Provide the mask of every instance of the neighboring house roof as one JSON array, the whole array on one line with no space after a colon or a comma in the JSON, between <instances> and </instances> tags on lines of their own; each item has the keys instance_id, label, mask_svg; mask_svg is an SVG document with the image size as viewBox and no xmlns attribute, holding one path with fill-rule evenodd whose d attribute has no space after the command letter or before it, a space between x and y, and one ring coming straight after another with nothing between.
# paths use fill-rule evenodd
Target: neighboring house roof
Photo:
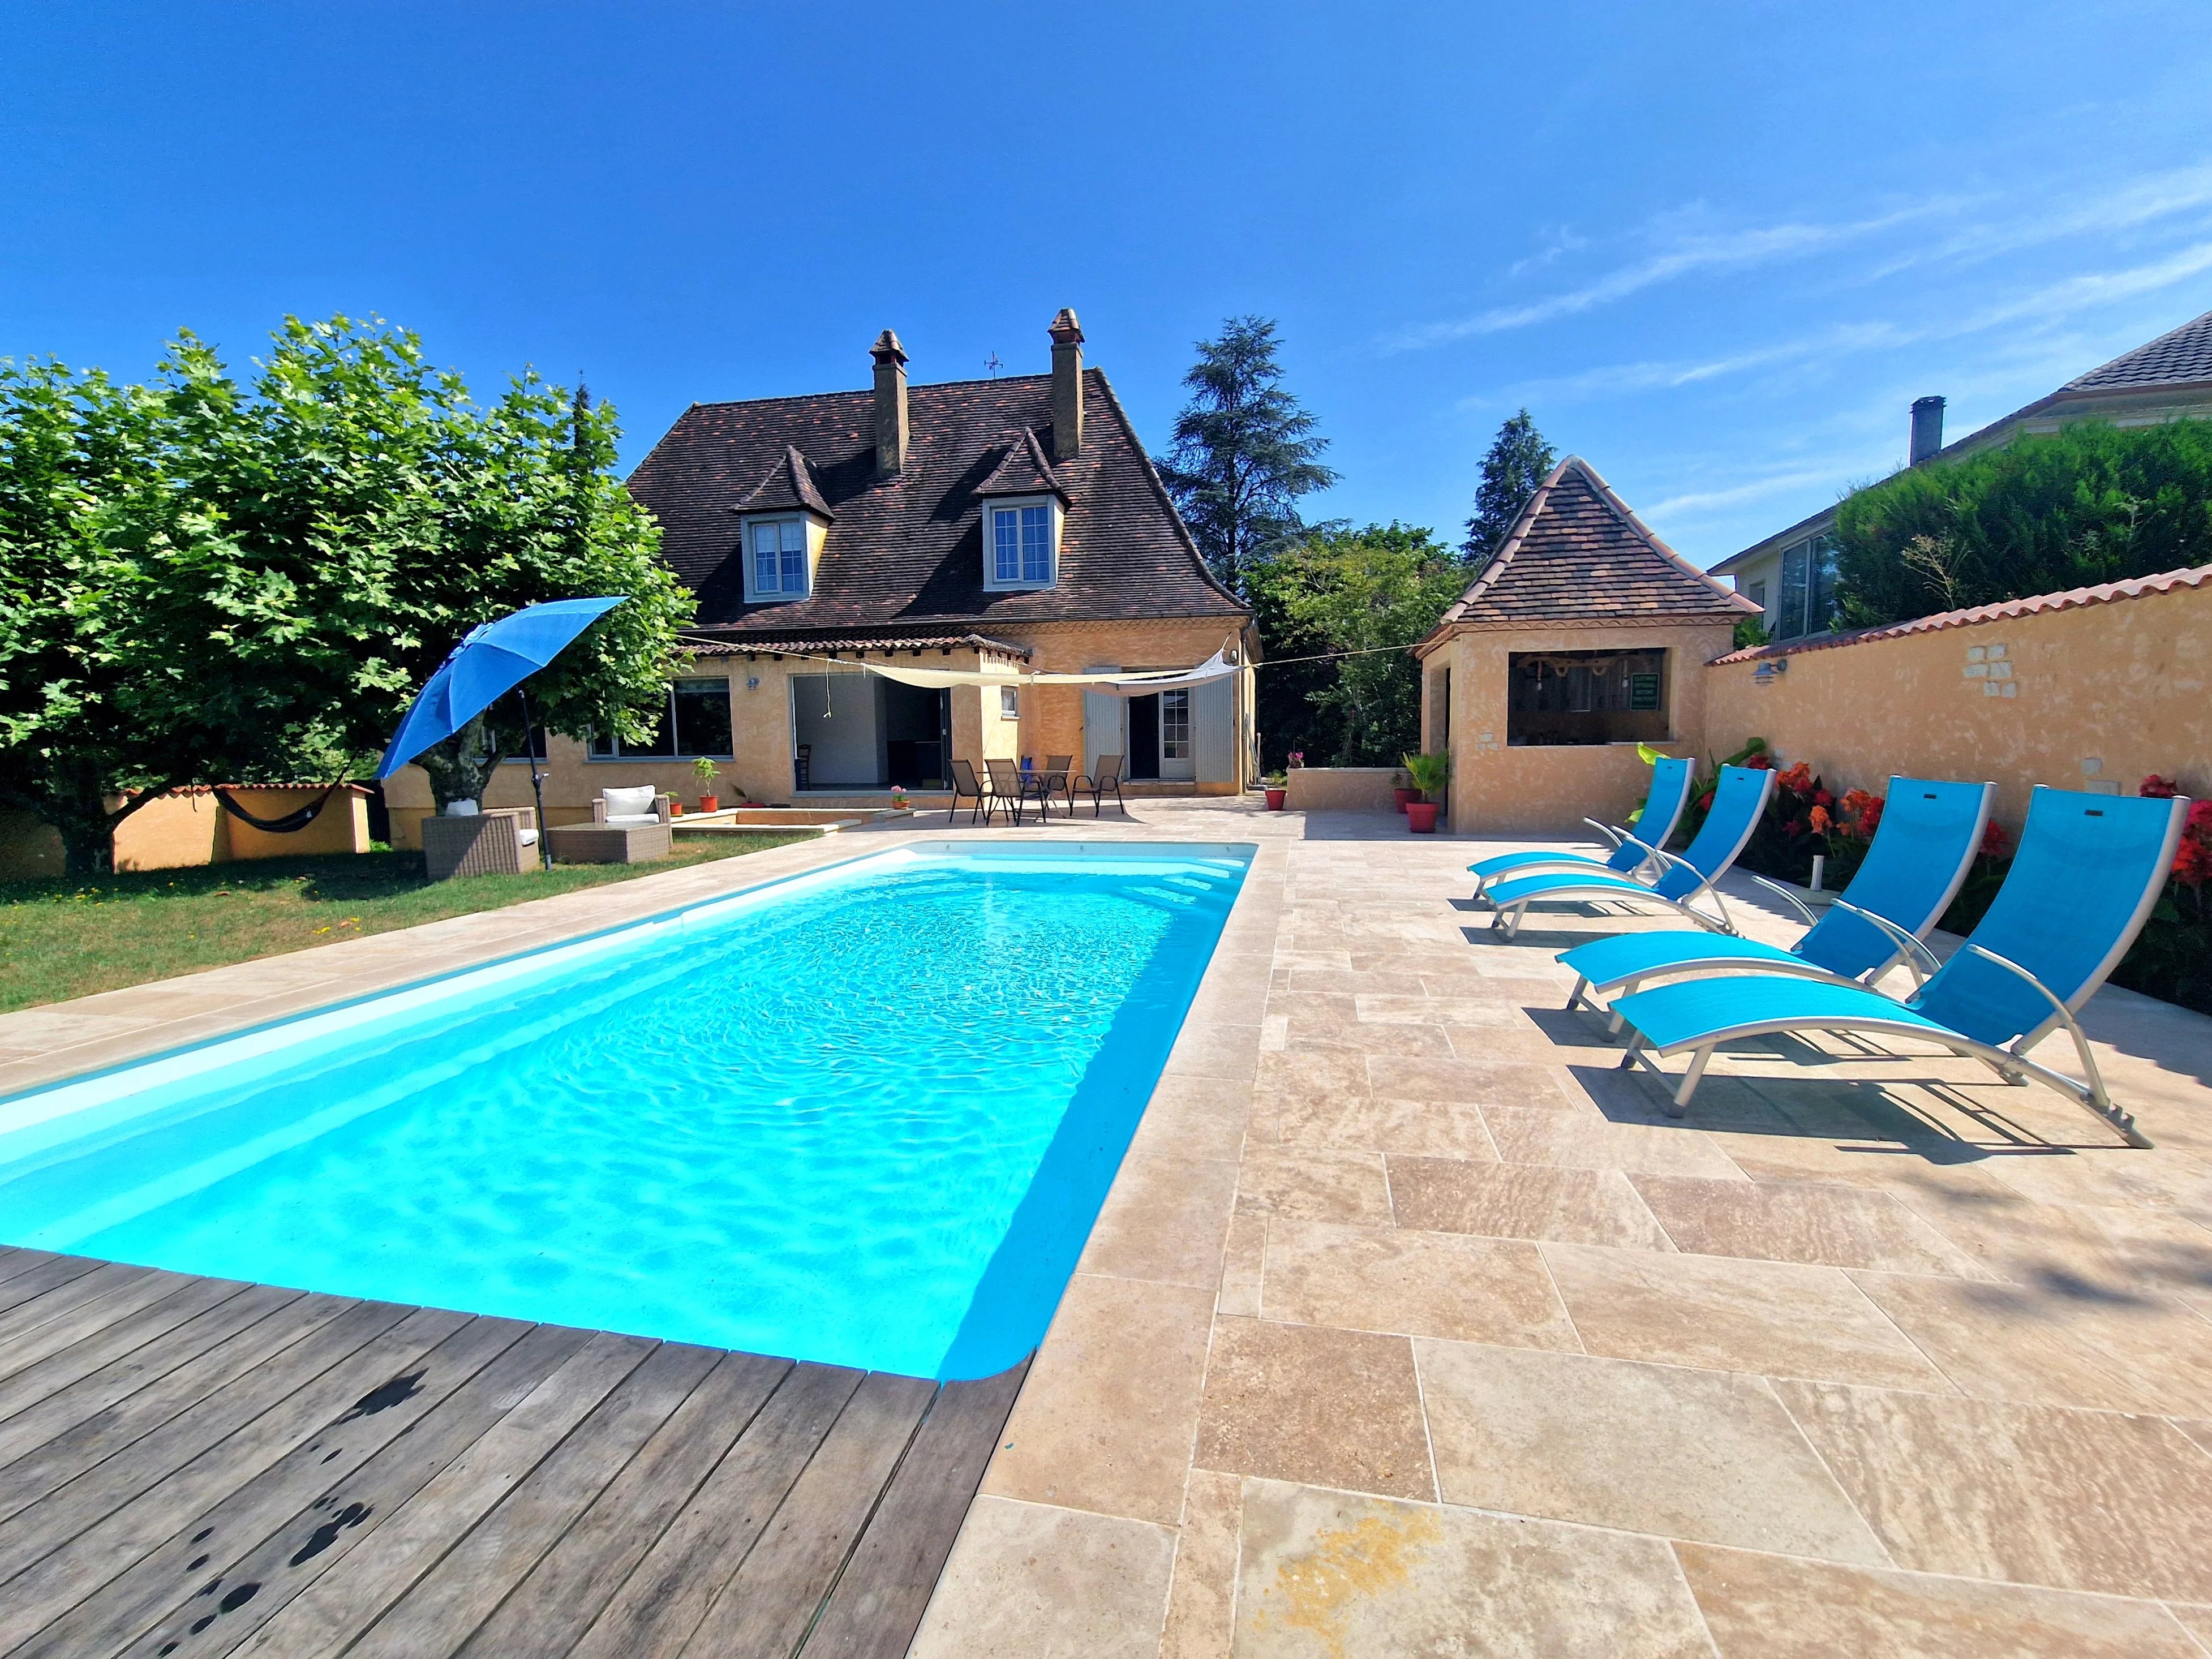
<instances>
[{"instance_id":1,"label":"neighboring house roof","mask_svg":"<svg viewBox=\"0 0 2212 1659\"><path fill-rule=\"evenodd\" d=\"M2212 416L2212 311L2070 380L2056 391L1945 446L1922 461L1921 465L1955 459L2009 440L2020 428L2041 421L2047 431L2067 421L2103 416L2124 421L2131 413L2140 419L2169 419L2168 399L2176 403L2170 413ZM1749 561L1825 531L1833 521L1837 506L1832 503L1711 566L1712 574L1727 575Z\"/></svg>"},{"instance_id":2,"label":"neighboring house roof","mask_svg":"<svg viewBox=\"0 0 2212 1659\"><path fill-rule=\"evenodd\" d=\"M822 497L808 461L795 447L787 446L763 479L734 505L734 512L747 514L806 510L830 521L836 517Z\"/></svg>"},{"instance_id":3,"label":"neighboring house roof","mask_svg":"<svg viewBox=\"0 0 2212 1659\"><path fill-rule=\"evenodd\" d=\"M1067 502L1067 493L1045 457L1035 431L1025 428L1017 438L1007 441L1003 459L974 493L981 499L1050 493Z\"/></svg>"},{"instance_id":4,"label":"neighboring house roof","mask_svg":"<svg viewBox=\"0 0 2212 1659\"><path fill-rule=\"evenodd\" d=\"M1552 471L1517 517L1498 551L1458 601L1449 609L1428 639L1433 641L1457 628L1500 628L1558 623L1595 626L1688 622L1731 623L1759 609L1689 565L1641 521L1585 460L1570 456Z\"/></svg>"},{"instance_id":5,"label":"neighboring house roof","mask_svg":"<svg viewBox=\"0 0 2212 1659\"><path fill-rule=\"evenodd\" d=\"M887 655L902 649L919 654L924 650L971 650L1028 661L1033 654L1030 649L973 633L921 634L892 632L872 636L824 636L789 639L746 635L684 639L684 647L699 657L764 654L814 655L877 651Z\"/></svg>"},{"instance_id":6,"label":"neighboring house roof","mask_svg":"<svg viewBox=\"0 0 2212 1659\"><path fill-rule=\"evenodd\" d=\"M1733 652L1715 659L1717 664L1772 659L1811 650L1827 649L1858 643L2142 597L2185 587L2212 586L2212 564L2158 574L1996 603L1851 632L1832 634Z\"/></svg>"},{"instance_id":7,"label":"neighboring house roof","mask_svg":"<svg viewBox=\"0 0 2212 1659\"><path fill-rule=\"evenodd\" d=\"M1241 623L1249 613L1206 569L1103 373L1083 371L1084 446L1079 454L1046 465L1033 433L1051 430L1051 376L1042 374L909 387L909 439L903 470L887 478L876 471L873 392L866 390L695 405L678 419L629 480L633 494L661 523L663 557L700 595L696 627L714 634L772 632L778 637L892 628L937 635L967 631L945 623L1000 626L1041 621L1216 617ZM746 605L736 508L778 468L811 480L831 518L811 597L796 602ZM980 489L1009 466L1043 466L1066 501L1056 586L1039 591L984 592ZM787 450L804 458L804 470L790 468Z\"/></svg>"}]
</instances>

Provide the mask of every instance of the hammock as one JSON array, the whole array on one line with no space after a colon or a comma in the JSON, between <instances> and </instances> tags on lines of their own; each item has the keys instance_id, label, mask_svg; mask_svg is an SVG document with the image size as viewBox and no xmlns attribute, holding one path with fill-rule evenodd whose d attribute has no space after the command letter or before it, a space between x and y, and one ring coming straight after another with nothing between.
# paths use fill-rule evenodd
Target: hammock
<instances>
[{"instance_id":1,"label":"hammock","mask_svg":"<svg viewBox=\"0 0 2212 1659\"><path fill-rule=\"evenodd\" d=\"M296 833L304 830L317 819L331 797L347 786L342 783L331 786L313 801L280 818L264 819L256 817L240 805L220 787L212 791L223 810L250 826L265 833L281 835Z\"/></svg>"}]
</instances>

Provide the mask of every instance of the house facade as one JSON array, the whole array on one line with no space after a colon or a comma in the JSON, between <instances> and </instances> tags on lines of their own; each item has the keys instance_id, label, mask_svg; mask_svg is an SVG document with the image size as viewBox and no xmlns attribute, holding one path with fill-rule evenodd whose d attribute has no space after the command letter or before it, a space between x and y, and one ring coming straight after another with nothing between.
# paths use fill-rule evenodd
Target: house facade
<instances>
[{"instance_id":1,"label":"house facade","mask_svg":"<svg viewBox=\"0 0 2212 1659\"><path fill-rule=\"evenodd\" d=\"M2051 393L1947 446L1942 441L1944 398L1925 396L1912 404L1908 466L1954 460L2008 442L2017 435L2053 433L2074 421L2095 418L2121 426L2145 425L2185 418L2212 418L2212 313L2209 313L2070 381ZM1838 567L1832 536L1837 512L1832 505L1712 565L1711 574L1733 579L1736 590L1760 606L1765 632L1780 643L1833 632Z\"/></svg>"},{"instance_id":2,"label":"house facade","mask_svg":"<svg viewBox=\"0 0 2212 1659\"><path fill-rule=\"evenodd\" d=\"M695 760L714 760L722 798L800 805L884 805L894 786L926 799L949 790L953 760L1072 757L1084 771L1118 754L1132 793L1231 793L1246 788L1254 772L1250 666L1258 640L1249 610L1212 578L1104 374L1083 364L1084 336L1072 310L1050 325L1050 373L909 386L904 349L888 329L874 343L870 389L692 405L633 473L629 488L662 526L664 558L700 596L688 664L671 686L668 714L648 744L550 738L546 794L549 823L581 821L602 787L650 782L690 804L701 793ZM1024 685L1024 674L1190 669L1219 651L1243 672L1177 690L1123 698L1071 685ZM429 807L427 784L410 768L392 792L396 840ZM869 663L967 673L974 682L926 690L867 672ZM487 804L527 805L527 767L505 766Z\"/></svg>"},{"instance_id":3,"label":"house facade","mask_svg":"<svg viewBox=\"0 0 2212 1659\"><path fill-rule=\"evenodd\" d=\"M1708 663L1730 650L1736 620L1753 612L1749 602L1694 568L1647 528L1586 461L1571 456L1557 466L1528 503L1495 556L1415 651L1422 665L1424 748L1452 756L1448 810L1452 828L1463 834L1557 832L1574 830L1586 814L1618 823L1642 801L1650 776L1639 744L1701 757L1705 752Z\"/></svg>"}]
</instances>

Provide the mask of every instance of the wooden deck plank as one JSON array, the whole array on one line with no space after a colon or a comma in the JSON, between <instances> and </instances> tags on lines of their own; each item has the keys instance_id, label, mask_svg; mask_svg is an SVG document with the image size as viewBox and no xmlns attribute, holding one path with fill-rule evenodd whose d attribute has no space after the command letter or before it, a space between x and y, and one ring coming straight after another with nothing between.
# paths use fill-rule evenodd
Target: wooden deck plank
<instances>
[{"instance_id":1,"label":"wooden deck plank","mask_svg":"<svg viewBox=\"0 0 2212 1659\"><path fill-rule=\"evenodd\" d=\"M797 1364L664 1534L659 1540L573 1649L574 1659L672 1659L684 1650L718 1593L729 1582L865 1377L860 1371L813 1364Z\"/></svg>"},{"instance_id":2,"label":"wooden deck plank","mask_svg":"<svg viewBox=\"0 0 2212 1659\"><path fill-rule=\"evenodd\" d=\"M671 1343L657 1349L612 1392L349 1650L349 1659L440 1659L458 1650L711 1370L718 1356L714 1351Z\"/></svg>"},{"instance_id":3,"label":"wooden deck plank","mask_svg":"<svg viewBox=\"0 0 2212 1659\"><path fill-rule=\"evenodd\" d=\"M746 1427L792 1366L788 1361L732 1352L720 1355L717 1364L614 1480L569 1527L546 1555L460 1650L465 1659L505 1659L506 1656L565 1653L628 1577Z\"/></svg>"},{"instance_id":4,"label":"wooden deck plank","mask_svg":"<svg viewBox=\"0 0 2212 1659\"><path fill-rule=\"evenodd\" d=\"M44 1393L45 1383L58 1382L75 1366L65 1362L97 1358L99 1345L84 1343L44 1363L56 1369L22 1373L0 1391L0 1469L199 1358L301 1297L301 1292L263 1286L249 1286L235 1294L219 1294L228 1282L210 1280L211 1305L167 1330Z\"/></svg>"},{"instance_id":5,"label":"wooden deck plank","mask_svg":"<svg viewBox=\"0 0 2212 1659\"><path fill-rule=\"evenodd\" d=\"M1028 1370L1027 1360L993 1377L943 1386L801 1649L806 1659L902 1659L913 1638Z\"/></svg>"},{"instance_id":6,"label":"wooden deck plank","mask_svg":"<svg viewBox=\"0 0 2212 1659\"><path fill-rule=\"evenodd\" d=\"M266 1654L276 1659L319 1659L343 1653L658 1346L648 1340L600 1334L592 1339L319 1581L314 1596L297 1598L235 1650L241 1655Z\"/></svg>"},{"instance_id":7,"label":"wooden deck plank","mask_svg":"<svg viewBox=\"0 0 2212 1659\"><path fill-rule=\"evenodd\" d=\"M369 1659L643 1659L678 1654L889 1659L909 1641L1019 1384L1020 1373L957 1386L623 1336L338 1298L0 1247L0 1328L15 1332L0 1370L0 1651L15 1659L209 1659L222 1655Z\"/></svg>"},{"instance_id":8,"label":"wooden deck plank","mask_svg":"<svg viewBox=\"0 0 2212 1659\"><path fill-rule=\"evenodd\" d=\"M363 1303L98 1468L15 1517L10 1525L45 1526L66 1540L0 1585L0 1652L27 1639L170 1538L182 1525L244 1484L338 1413L406 1370L471 1316Z\"/></svg>"},{"instance_id":9,"label":"wooden deck plank","mask_svg":"<svg viewBox=\"0 0 2212 1659\"><path fill-rule=\"evenodd\" d=\"M404 1387L380 1389L374 1396L337 1409L323 1427L205 1512L179 1522L168 1539L18 1651L23 1659L121 1651L173 1609L191 1604L185 1626L213 1617L222 1601L237 1610L257 1595L259 1585L236 1598L237 1585L253 1582L232 1571L238 1561L428 1413L532 1328L522 1322L477 1318L458 1329L402 1376Z\"/></svg>"},{"instance_id":10,"label":"wooden deck plank","mask_svg":"<svg viewBox=\"0 0 2212 1659\"><path fill-rule=\"evenodd\" d=\"M363 1305L340 1299L295 1296L204 1354L68 1429L0 1468L0 1580L9 1573L22 1511L71 1481L77 1480L210 1401L238 1378L249 1376L313 1334Z\"/></svg>"},{"instance_id":11,"label":"wooden deck plank","mask_svg":"<svg viewBox=\"0 0 2212 1659\"><path fill-rule=\"evenodd\" d=\"M210 1624L203 1609L173 1610L131 1650L170 1659L195 1659L234 1650L297 1596L310 1592L317 1580L582 1346L589 1332L538 1325L443 1401L440 1407L362 1465L337 1479L322 1493L227 1568L231 1585L254 1583L260 1587L250 1601L234 1603Z\"/></svg>"},{"instance_id":12,"label":"wooden deck plank","mask_svg":"<svg viewBox=\"0 0 2212 1659\"><path fill-rule=\"evenodd\" d=\"M799 1646L937 1392L934 1382L874 1372L866 1377L757 1543L684 1650L692 1659L787 1659Z\"/></svg>"},{"instance_id":13,"label":"wooden deck plank","mask_svg":"<svg viewBox=\"0 0 2212 1659\"><path fill-rule=\"evenodd\" d=\"M82 1277L104 1264L88 1258L51 1255L0 1283L0 1312L7 1312L60 1285Z\"/></svg>"},{"instance_id":14,"label":"wooden deck plank","mask_svg":"<svg viewBox=\"0 0 2212 1659\"><path fill-rule=\"evenodd\" d=\"M23 1301L0 1316L0 1352L9 1352L41 1327L151 1277L152 1270L123 1264L102 1263L92 1270Z\"/></svg>"},{"instance_id":15,"label":"wooden deck plank","mask_svg":"<svg viewBox=\"0 0 2212 1659\"><path fill-rule=\"evenodd\" d=\"M171 1285L148 1284L143 1306L108 1311L118 1316L101 1322L94 1315L100 1304L77 1311L84 1317L84 1328L72 1330L72 1319L56 1321L30 1334L38 1340L9 1346L0 1366L0 1422L247 1290L243 1283L209 1279L178 1278Z\"/></svg>"}]
</instances>

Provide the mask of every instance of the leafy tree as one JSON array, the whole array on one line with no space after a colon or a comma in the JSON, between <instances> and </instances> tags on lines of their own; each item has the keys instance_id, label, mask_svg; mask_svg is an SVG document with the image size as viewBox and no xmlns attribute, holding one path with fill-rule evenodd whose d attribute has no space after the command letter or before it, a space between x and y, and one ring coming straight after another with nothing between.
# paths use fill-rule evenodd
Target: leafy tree
<instances>
[{"instance_id":1,"label":"leafy tree","mask_svg":"<svg viewBox=\"0 0 2212 1659\"><path fill-rule=\"evenodd\" d=\"M1198 361L1184 379L1193 395L1176 423L1172 448L1158 467L1161 477L1214 574L1233 592L1243 593L1248 565L1304 528L1296 507L1300 497L1333 484L1340 475L1320 462L1328 441L1315 435L1317 422L1282 385L1274 322L1249 315L1225 320L1218 338L1197 343Z\"/></svg>"},{"instance_id":2,"label":"leafy tree","mask_svg":"<svg viewBox=\"0 0 2212 1659\"><path fill-rule=\"evenodd\" d=\"M1462 550L1464 559L1478 568L1499 549L1515 520L1557 462L1554 451L1537 429L1524 407L1502 424L1483 460L1472 517L1468 520Z\"/></svg>"},{"instance_id":3,"label":"leafy tree","mask_svg":"<svg viewBox=\"0 0 2212 1659\"><path fill-rule=\"evenodd\" d=\"M472 404L458 374L430 369L411 333L339 317L317 325L288 319L250 392L189 334L171 346L154 386L128 388L41 362L0 375L0 802L31 811L58 830L73 874L110 867L114 826L152 794L179 784L294 776L339 780L366 769L419 685L468 629L528 602L596 592L629 597L532 683L533 713L551 730L647 735L661 702L691 596L657 558L658 531L614 477L614 419L526 373L489 409ZM520 720L503 708L424 758L440 802L477 794L499 757L520 744Z\"/></svg>"},{"instance_id":4,"label":"leafy tree","mask_svg":"<svg viewBox=\"0 0 2212 1659\"><path fill-rule=\"evenodd\" d=\"M1394 523L1357 530L1337 526L1322 529L1254 568L1252 586L1261 614L1282 617L1298 653L1349 653L1325 664L1300 688L1317 718L1311 731L1333 744L1334 764L1394 764L1404 750L1419 748L1420 667L1407 647L1430 631L1467 585L1466 569L1429 530ZM1263 696L1271 679L1306 665L1260 671Z\"/></svg>"},{"instance_id":5,"label":"leafy tree","mask_svg":"<svg viewBox=\"0 0 2212 1659\"><path fill-rule=\"evenodd\" d=\"M2212 562L2212 421L2186 420L2128 429L2087 421L1942 465L1909 469L1846 498L1837 509L1839 606L1846 625L1864 626Z\"/></svg>"}]
</instances>

